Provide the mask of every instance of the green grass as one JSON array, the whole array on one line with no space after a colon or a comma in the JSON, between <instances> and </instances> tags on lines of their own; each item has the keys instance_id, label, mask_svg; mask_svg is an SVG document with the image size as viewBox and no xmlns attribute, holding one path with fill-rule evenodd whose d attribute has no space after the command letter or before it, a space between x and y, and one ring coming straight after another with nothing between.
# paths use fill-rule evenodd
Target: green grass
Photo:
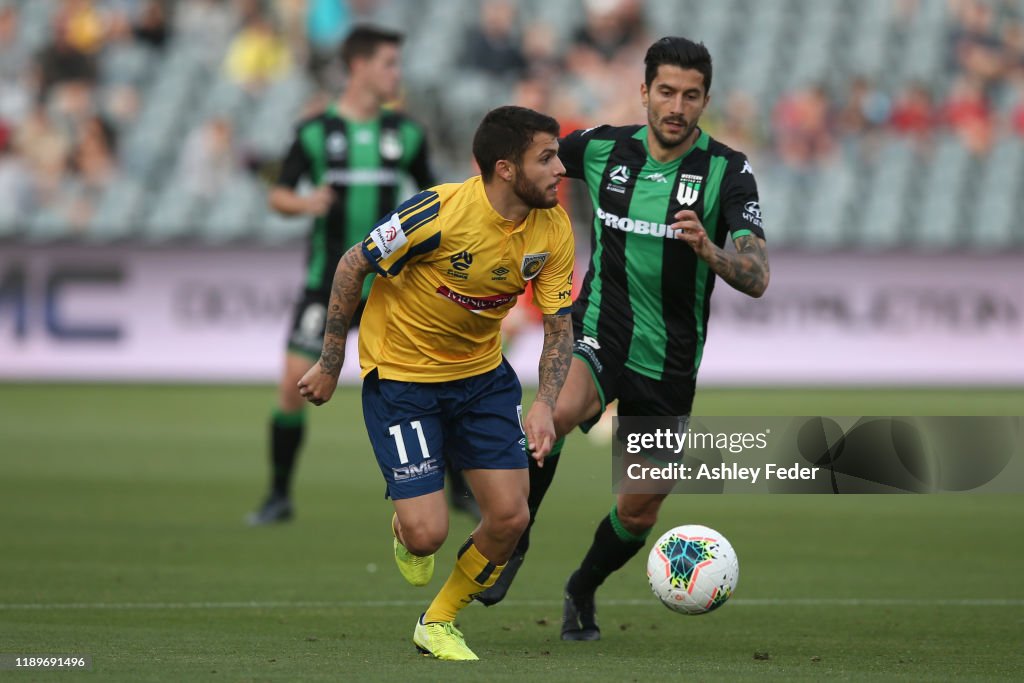
<instances>
[{"instance_id":1,"label":"green grass","mask_svg":"<svg viewBox=\"0 0 1024 683\"><path fill-rule=\"evenodd\" d=\"M734 601L709 616L684 618L658 606L645 583L642 554L609 580L598 596L604 639L599 643L562 643L558 637L561 585L588 545L596 523L611 503L607 448L577 434L570 437L556 482L534 533L532 553L506 603L488 610L474 603L459 619L482 663L455 666L416 656L410 642L413 621L440 585L471 523L456 516L434 580L426 590L405 585L392 564L387 526L390 506L363 432L357 390L345 389L333 402L312 412L309 437L296 484L298 519L293 525L251 531L240 522L262 493L265 476L265 422L274 394L270 387L0 385L0 654L91 654L93 673L1 671L4 680L257 681L360 680L622 681L775 679L1020 680L1023 676L1024 589L1023 498L1019 496L673 496L667 501L658 530L686 522L707 523L729 536L741 559L741 580ZM704 414L1013 414L1024 404L1024 390L702 391L695 410Z\"/></svg>"}]
</instances>

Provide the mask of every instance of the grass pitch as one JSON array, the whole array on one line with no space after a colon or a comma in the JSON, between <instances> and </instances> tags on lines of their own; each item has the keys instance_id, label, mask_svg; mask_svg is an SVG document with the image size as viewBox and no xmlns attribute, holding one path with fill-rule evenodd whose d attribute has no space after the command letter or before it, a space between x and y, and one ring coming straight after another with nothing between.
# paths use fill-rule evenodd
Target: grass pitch
<instances>
[{"instance_id":1,"label":"grass pitch","mask_svg":"<svg viewBox=\"0 0 1024 683\"><path fill-rule=\"evenodd\" d=\"M241 519L259 500L266 481L266 419L275 393L268 387L195 387L0 385L0 654L90 654L92 672L1 671L4 680L228 681L387 680L590 681L868 679L905 680L1020 680L1024 675L1024 590L1019 577L1024 569L1024 498L1017 496L674 496L667 501L657 531L688 522L708 524L729 536L741 560L737 595L720 611L701 617L678 616L657 604L646 585L643 553L607 581L597 598L604 639L598 643L562 643L558 636L561 586L589 544L596 523L611 505L608 448L574 433L534 533L531 554L506 602L492 609L471 604L459 621L481 663L446 664L418 656L410 642L414 621L444 580L471 522L456 515L431 586L417 590L404 583L392 563L388 523L391 510L363 431L357 389L345 389L327 406L314 410L296 484L297 521L269 529L247 529ZM1024 391L702 391L694 410L704 414L1014 414L1024 403Z\"/></svg>"}]
</instances>

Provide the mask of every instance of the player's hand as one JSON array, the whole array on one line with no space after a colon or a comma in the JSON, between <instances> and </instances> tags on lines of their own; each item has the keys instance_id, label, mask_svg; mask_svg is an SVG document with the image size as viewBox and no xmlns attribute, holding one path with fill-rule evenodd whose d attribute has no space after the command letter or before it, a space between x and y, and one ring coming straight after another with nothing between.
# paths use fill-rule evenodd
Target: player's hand
<instances>
[{"instance_id":1,"label":"player's hand","mask_svg":"<svg viewBox=\"0 0 1024 683\"><path fill-rule=\"evenodd\" d=\"M338 376L323 371L322 364L318 361L314 366L310 368L298 382L298 389L301 396L309 402L319 406L330 400L336 388L338 380Z\"/></svg>"},{"instance_id":2,"label":"player's hand","mask_svg":"<svg viewBox=\"0 0 1024 683\"><path fill-rule=\"evenodd\" d=\"M318 216L323 216L328 212L336 197L333 189L325 185L317 187L309 194L305 197L307 206L306 212L311 215Z\"/></svg>"},{"instance_id":3,"label":"player's hand","mask_svg":"<svg viewBox=\"0 0 1024 683\"><path fill-rule=\"evenodd\" d=\"M540 401L535 401L531 407L523 424L530 455L536 460L538 466L543 467L544 460L551 451L556 439L556 434L553 419L553 414L550 406Z\"/></svg>"},{"instance_id":4,"label":"player's hand","mask_svg":"<svg viewBox=\"0 0 1024 683\"><path fill-rule=\"evenodd\" d=\"M670 225L669 229L674 231L675 238L685 241L694 251L697 255L706 260L710 259L714 253L714 245L708 236L706 230L695 212L689 209L680 211L675 214L676 222Z\"/></svg>"}]
</instances>

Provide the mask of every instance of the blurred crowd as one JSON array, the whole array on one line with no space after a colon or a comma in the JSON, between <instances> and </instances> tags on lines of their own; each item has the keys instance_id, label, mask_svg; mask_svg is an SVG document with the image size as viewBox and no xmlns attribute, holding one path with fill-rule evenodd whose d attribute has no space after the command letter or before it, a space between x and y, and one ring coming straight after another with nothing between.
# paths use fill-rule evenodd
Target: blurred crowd
<instances>
[{"instance_id":1,"label":"blurred crowd","mask_svg":"<svg viewBox=\"0 0 1024 683\"><path fill-rule=\"evenodd\" d=\"M366 20L413 33L411 0L32 0L34 17L45 16L43 25L28 25L29 2L0 0L0 224L12 234L36 212L47 209L78 232L86 231L106 190L134 171L122 142L136 125L169 47L183 38L208 49L207 67L238 87L252 102L281 80L299 75L313 84L300 108L305 113L323 106L344 81L336 50L352 24ZM935 135L953 135L973 156L986 156L1001 140L1024 135L1024 1L946 0L946 69L941 80L890 82L854 73L774 93L765 101L740 90L716 90L703 124L712 135L748 153L755 163L806 171L823 168L844 156L868 154L894 137L905 138L926 154ZM546 17L532 15L514 0L479 0L478 11L462 17L458 44L432 46L451 55L452 72L426 88L420 81L409 82L405 104L427 125L435 142L438 177L455 180L469 170L468 132L462 119L450 115L466 98L448 101L447 84L463 79L500 86L507 100L546 111L560 119L564 132L596 123L622 124L642 121L638 92L644 50L666 30L651 23L643 0L571 0L579 7L571 26L556 26ZM195 196L213 195L236 175L266 172L273 155L245 147L230 113L203 119L174 142L176 178ZM894 14L910 17L928 0L892 2ZM407 63L420 57L407 51ZM432 107L419 103L432 95Z\"/></svg>"},{"instance_id":2,"label":"blurred crowd","mask_svg":"<svg viewBox=\"0 0 1024 683\"><path fill-rule=\"evenodd\" d=\"M941 84L910 80L886 89L858 74L839 84L818 84L782 94L772 109L768 130L758 131L759 111L738 92L723 111L723 139L735 133L740 147L760 148L767 135L771 150L782 164L798 167L818 165L856 144L869 152L883 133L910 139L918 150L925 154L936 134L950 132L974 155L987 155L999 139L1008 136L1024 136L1024 3L981 0L949 0L946 45L946 74ZM901 12L909 14L916 10L917 3L893 4Z\"/></svg>"}]
</instances>

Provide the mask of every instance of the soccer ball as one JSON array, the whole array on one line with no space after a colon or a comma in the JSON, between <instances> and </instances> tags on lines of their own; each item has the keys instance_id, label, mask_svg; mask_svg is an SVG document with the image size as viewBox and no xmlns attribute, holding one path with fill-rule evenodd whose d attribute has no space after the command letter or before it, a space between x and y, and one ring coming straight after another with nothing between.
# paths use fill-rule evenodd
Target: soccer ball
<instances>
[{"instance_id":1,"label":"soccer ball","mask_svg":"<svg viewBox=\"0 0 1024 683\"><path fill-rule=\"evenodd\" d=\"M723 535L708 527L699 525L684 525L673 528L658 539L648 556L647 575L653 592L665 606L674 611L685 614L702 614L718 608L728 600L737 585L739 573L738 559L730 543Z\"/></svg>"}]
</instances>

